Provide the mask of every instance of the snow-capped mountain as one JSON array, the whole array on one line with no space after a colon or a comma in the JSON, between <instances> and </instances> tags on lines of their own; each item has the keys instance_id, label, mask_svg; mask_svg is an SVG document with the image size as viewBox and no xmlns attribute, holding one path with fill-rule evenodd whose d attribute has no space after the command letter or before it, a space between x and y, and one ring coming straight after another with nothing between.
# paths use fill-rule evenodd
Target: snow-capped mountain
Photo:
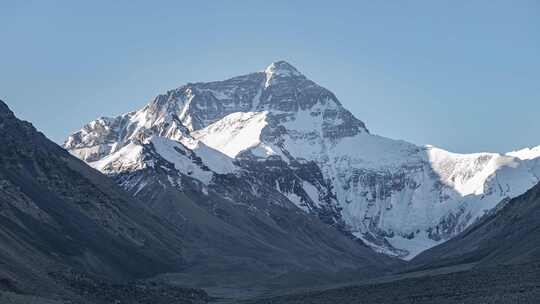
<instances>
[{"instance_id":1,"label":"snow-capped mountain","mask_svg":"<svg viewBox=\"0 0 540 304\"><path fill-rule=\"evenodd\" d=\"M206 303L201 293L193 290L155 288L157 283L174 281L177 285L199 287L263 285L274 279L273 286L288 288L305 284L306 275L317 273L317 284L328 284L347 280L351 276L335 274L352 272L361 277L382 276L403 263L376 253L296 207L276 190L249 176L237 177L233 174L215 174L214 181L206 190L200 188L201 181L188 176L190 170L198 170L201 179L214 173L203 165L201 159L181 144L159 136L143 141L134 140L96 165L115 173L114 177L128 192L121 189L114 181L93 169L48 139L28 122L19 120L0 99L0 234L2 238L0 245L0 294L7 290L23 294L37 293L48 297L52 294L74 303L110 303L113 297L124 303L140 303L141 295L153 303ZM157 275L166 276L147 285L145 279ZM242 189L247 182L254 191ZM122 287L125 280L136 282ZM140 288L144 293L132 292L134 288ZM179 172L175 167L181 167L186 173Z\"/></svg>"},{"instance_id":2,"label":"snow-capped mountain","mask_svg":"<svg viewBox=\"0 0 540 304\"><path fill-rule=\"evenodd\" d=\"M169 185L182 189L183 177L193 178L202 194L220 187L224 176L233 176L243 181L239 187L262 199L273 200L257 192L262 186L273 189L305 212L318 216L321 220L348 235L360 239L374 250L407 259L456 235L504 200L521 194L540 181L540 148L511 152L505 155L495 153L455 154L430 146L424 147L371 134L364 123L343 107L333 93L308 79L289 63L281 61L270 64L264 71L215 82L190 83L158 96L142 109L112 118L101 118L88 124L65 140L65 148L97 169L116 178L121 185L136 195L150 182L138 172L166 164ZM244 197L227 197L233 202L243 201Z\"/></svg>"}]
</instances>

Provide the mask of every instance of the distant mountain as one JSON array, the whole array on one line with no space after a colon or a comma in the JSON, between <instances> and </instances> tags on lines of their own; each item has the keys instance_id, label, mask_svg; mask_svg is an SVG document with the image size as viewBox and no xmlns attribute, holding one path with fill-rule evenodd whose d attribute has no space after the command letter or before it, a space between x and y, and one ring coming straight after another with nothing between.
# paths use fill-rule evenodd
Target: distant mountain
<instances>
[{"instance_id":1,"label":"distant mountain","mask_svg":"<svg viewBox=\"0 0 540 304\"><path fill-rule=\"evenodd\" d=\"M540 183L524 194L501 205L497 211L485 216L482 220L471 226L453 239L422 253L412 261L413 266L435 267L467 263L477 263L481 266L489 266L501 264L523 264L540 261Z\"/></svg>"},{"instance_id":2,"label":"distant mountain","mask_svg":"<svg viewBox=\"0 0 540 304\"><path fill-rule=\"evenodd\" d=\"M179 194L194 193L203 201L217 197L228 202L227 208L241 205L247 208L254 201L263 201L269 206L295 204L289 213L294 214L299 210L316 216L349 237L355 237L378 252L407 259L460 233L506 198L518 196L540 181L539 149L525 150L502 155L497 153L455 154L433 147L419 147L412 144L371 134L363 123L344 108L333 93L310 80L286 61L271 63L264 71L215 82L190 83L158 96L142 109L112 118L101 118L86 125L66 140L65 148L95 168L113 177L122 187L168 216L168 209L178 204L171 200L168 208L153 198L159 189L176 190ZM170 219L180 225L181 219Z\"/></svg>"}]
</instances>

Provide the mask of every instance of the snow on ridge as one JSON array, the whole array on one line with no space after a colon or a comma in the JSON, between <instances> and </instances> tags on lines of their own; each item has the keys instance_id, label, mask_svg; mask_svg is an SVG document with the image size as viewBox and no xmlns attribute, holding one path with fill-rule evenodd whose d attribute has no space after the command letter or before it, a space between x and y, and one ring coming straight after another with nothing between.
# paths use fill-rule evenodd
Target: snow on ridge
<instances>
[{"instance_id":1,"label":"snow on ridge","mask_svg":"<svg viewBox=\"0 0 540 304\"><path fill-rule=\"evenodd\" d=\"M196 155L196 156L200 157L204 165L214 172L220 174L225 174L232 173L239 169L237 167L233 162L233 159L229 157L221 152L213 148L208 146L201 141L197 141L195 145L190 148Z\"/></svg>"},{"instance_id":2,"label":"snow on ridge","mask_svg":"<svg viewBox=\"0 0 540 304\"><path fill-rule=\"evenodd\" d=\"M174 165L175 168L179 171L190 176L194 177L207 184L211 181L213 174L211 171L203 169L198 165L184 153L179 152L184 151L184 147L180 143L161 137L152 137L150 141L158 154L166 160Z\"/></svg>"},{"instance_id":3,"label":"snow on ridge","mask_svg":"<svg viewBox=\"0 0 540 304\"><path fill-rule=\"evenodd\" d=\"M484 183L491 175L503 165L511 163L511 158L506 159L499 154L493 153L485 153L463 154L454 153L438 148L430 146L426 149L429 163L433 169L439 176L442 182L454 189L463 196L471 194L482 194L484 191Z\"/></svg>"},{"instance_id":4,"label":"snow on ridge","mask_svg":"<svg viewBox=\"0 0 540 304\"><path fill-rule=\"evenodd\" d=\"M140 145L134 143L130 143L117 151L102 158L102 159L87 163L92 167L100 171L105 172L123 172L124 170L141 169L146 165L142 162L143 147Z\"/></svg>"},{"instance_id":5,"label":"snow on ridge","mask_svg":"<svg viewBox=\"0 0 540 304\"><path fill-rule=\"evenodd\" d=\"M538 158L540 157L540 146L535 146L537 147L529 148L529 147L519 150L514 151L507 153L506 154L506 155L518 158L522 160L529 160L533 159Z\"/></svg>"},{"instance_id":6,"label":"snow on ridge","mask_svg":"<svg viewBox=\"0 0 540 304\"><path fill-rule=\"evenodd\" d=\"M236 157L240 152L256 146L261 143L261 132L268 124L266 120L268 112L238 112L230 114L205 128L192 132L193 138L201 141L208 146L213 148L227 155L232 158Z\"/></svg>"},{"instance_id":7,"label":"snow on ridge","mask_svg":"<svg viewBox=\"0 0 540 304\"><path fill-rule=\"evenodd\" d=\"M351 162L357 166L361 166L364 168L378 169L397 168L411 164L417 164L422 160L418 154L418 147L405 141L395 140L372 134L360 133L353 137L344 137L341 141L330 147L330 151L334 157L341 157L351 155Z\"/></svg>"},{"instance_id":8,"label":"snow on ridge","mask_svg":"<svg viewBox=\"0 0 540 304\"><path fill-rule=\"evenodd\" d=\"M457 191L463 196L474 194L479 196L485 192L485 182L504 167L518 168L523 160L529 160L540 157L540 151L522 150L515 152L511 152L504 155L497 153L480 153L462 154L449 152L432 146L426 147L429 161L433 169L440 177L443 182Z\"/></svg>"}]
</instances>

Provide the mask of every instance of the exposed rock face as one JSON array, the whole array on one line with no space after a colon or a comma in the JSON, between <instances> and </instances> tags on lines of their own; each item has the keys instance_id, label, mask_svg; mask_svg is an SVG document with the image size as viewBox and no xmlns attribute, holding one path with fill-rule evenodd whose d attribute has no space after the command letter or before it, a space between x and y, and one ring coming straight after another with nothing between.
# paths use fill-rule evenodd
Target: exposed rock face
<instances>
[{"instance_id":1,"label":"exposed rock face","mask_svg":"<svg viewBox=\"0 0 540 304\"><path fill-rule=\"evenodd\" d=\"M288 63L282 61L271 64L265 71L216 82L188 84L157 97L141 110L112 118L102 118L87 125L67 139L64 147L102 172L112 175L136 175L139 170L155 165L156 155L175 165L171 179L180 173L199 181L202 193L218 186L221 175L233 175L244 182L243 187L256 191L256 185L274 189L305 212L316 215L326 223L336 227L346 235L353 235L378 251L408 259L426 249L455 236L504 199L521 194L538 182L540 150L519 151L508 155L485 153L465 155L456 154L432 147L419 147L406 142L372 135L363 123L342 106L333 93L308 79ZM144 188L144 182L124 177L121 182L123 187L129 190ZM181 185L173 180L170 184L183 191ZM241 197L230 197L232 201L242 201Z\"/></svg>"}]
</instances>

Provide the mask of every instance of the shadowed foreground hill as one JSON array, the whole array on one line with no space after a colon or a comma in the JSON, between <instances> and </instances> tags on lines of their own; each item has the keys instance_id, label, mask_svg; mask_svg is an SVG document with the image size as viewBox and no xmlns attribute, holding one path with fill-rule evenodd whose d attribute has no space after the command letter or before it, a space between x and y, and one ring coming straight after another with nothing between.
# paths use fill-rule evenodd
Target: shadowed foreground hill
<instances>
[{"instance_id":1,"label":"shadowed foreground hill","mask_svg":"<svg viewBox=\"0 0 540 304\"><path fill-rule=\"evenodd\" d=\"M102 286L91 294L96 297L114 282L131 280L151 276L161 272L180 271L184 265L181 242L175 234L173 228L163 224L144 210L141 204L134 200L106 177L88 166L49 140L29 123L18 120L5 104L0 101L0 290L26 294L45 295L49 297L78 297L81 286L92 291L92 286ZM186 293L194 293L193 300L198 301L204 298L204 293L187 289ZM97 278L108 278L103 283Z\"/></svg>"}]
</instances>

